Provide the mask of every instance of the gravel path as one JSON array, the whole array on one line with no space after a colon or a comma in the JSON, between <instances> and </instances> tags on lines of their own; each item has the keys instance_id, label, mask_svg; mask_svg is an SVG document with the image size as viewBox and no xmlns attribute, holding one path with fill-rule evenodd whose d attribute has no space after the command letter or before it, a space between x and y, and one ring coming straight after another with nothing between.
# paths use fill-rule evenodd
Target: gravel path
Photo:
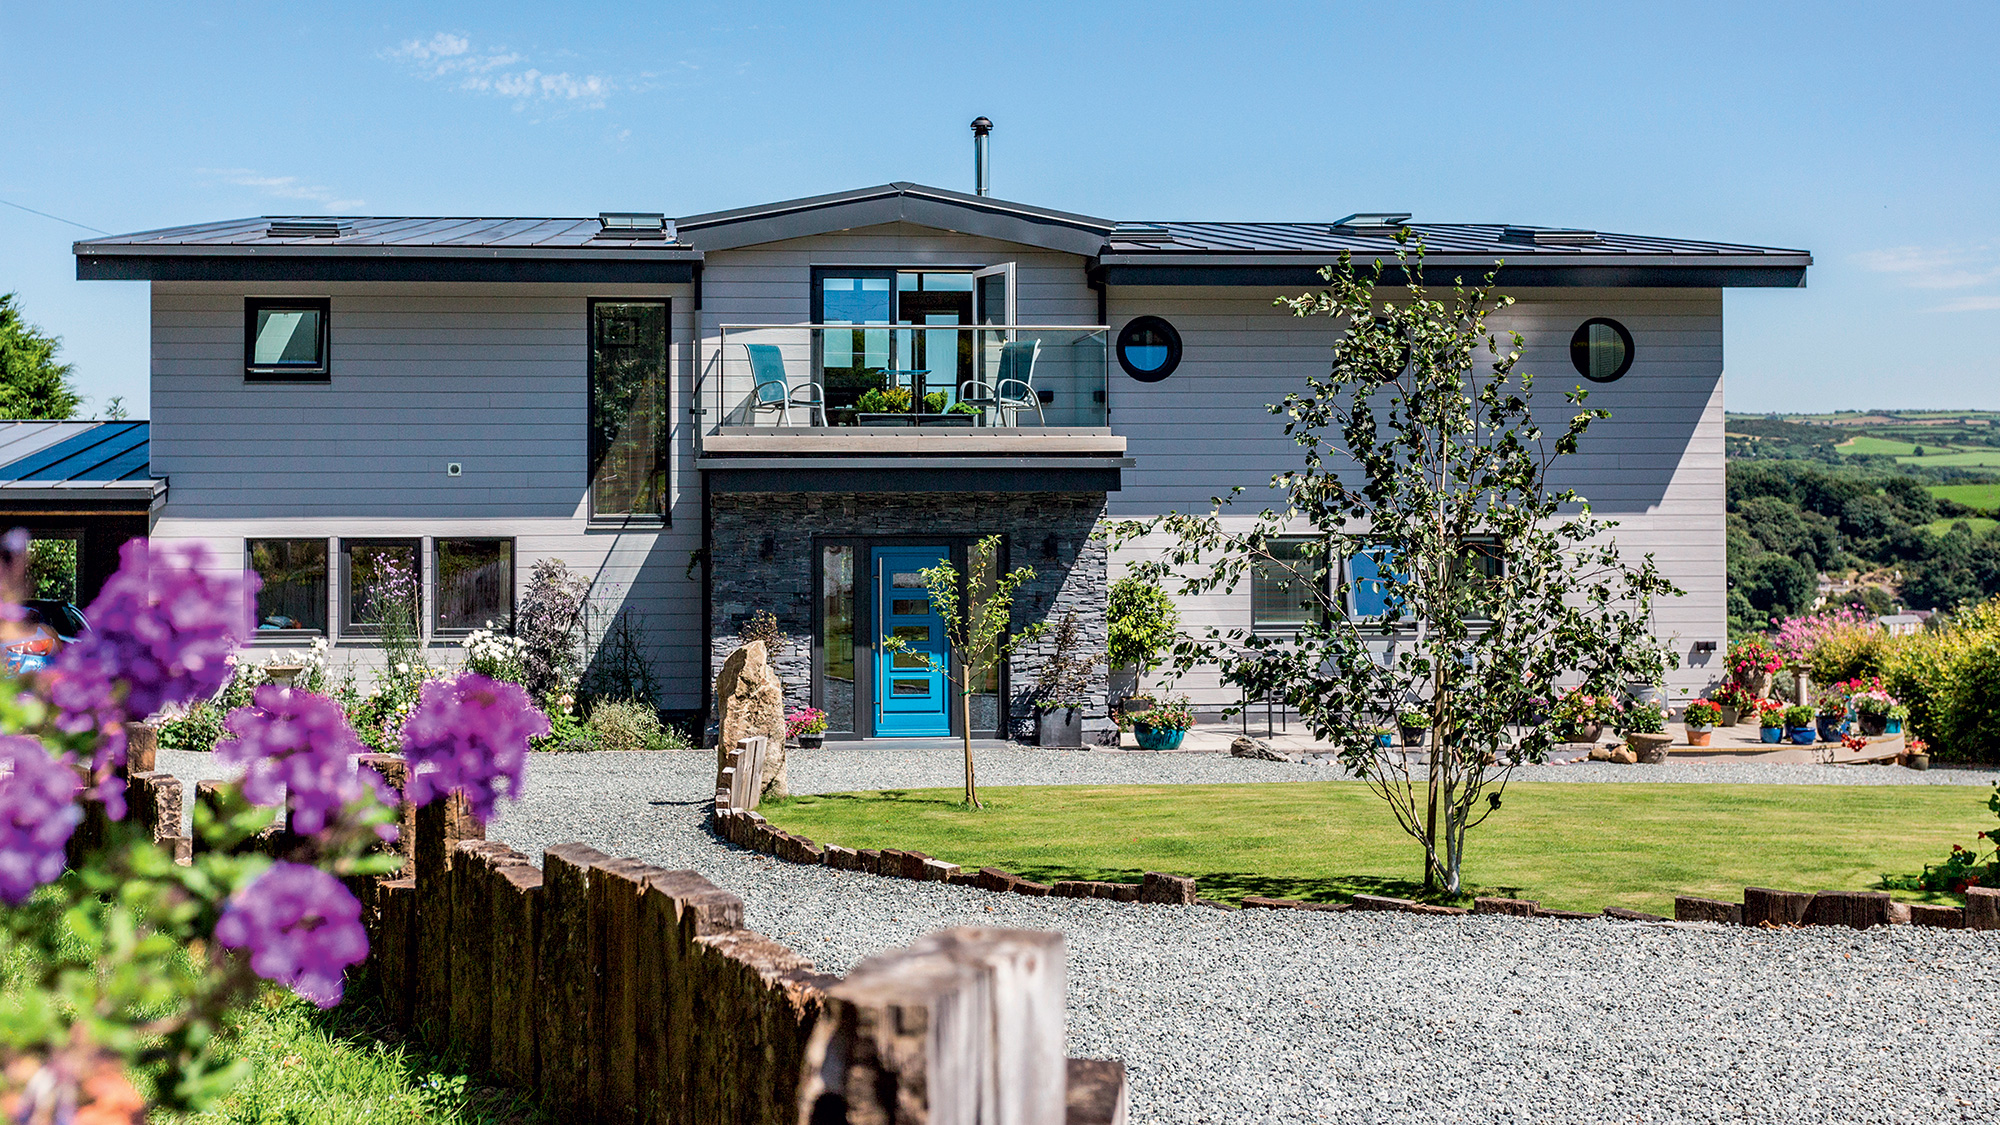
<instances>
[{"instance_id":1,"label":"gravel path","mask_svg":"<svg viewBox=\"0 0 2000 1125\"><path fill-rule=\"evenodd\" d=\"M745 899L749 924L801 951L832 973L940 927L965 924L1060 929L1069 936L1071 1054L1122 1057L1131 1070L1133 1122L1689 1122L1756 1121L1919 1122L1988 1120L2000 1091L2000 934L1908 929L1759 931L1492 918L1223 911L1018 897L784 864L716 842L704 829L714 759L700 754L538 755L531 765L526 800L504 812L489 833L530 853L572 839L670 867L692 868ZM979 755L983 784L1325 780L1328 768L1214 758L990 750ZM1526 776L1552 780L1990 784L1991 773L1730 765L1649 769L1603 766L1543 767ZM957 785L961 778L952 753L831 749L795 756L792 781L798 791ZM162 754L162 767L192 780L207 756Z\"/></svg>"}]
</instances>

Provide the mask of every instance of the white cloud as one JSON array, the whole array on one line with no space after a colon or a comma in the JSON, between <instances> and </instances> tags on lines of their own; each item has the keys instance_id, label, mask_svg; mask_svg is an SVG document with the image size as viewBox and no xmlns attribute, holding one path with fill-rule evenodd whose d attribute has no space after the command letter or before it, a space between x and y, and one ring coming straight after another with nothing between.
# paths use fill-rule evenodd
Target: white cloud
<instances>
[{"instance_id":1,"label":"white cloud","mask_svg":"<svg viewBox=\"0 0 2000 1125\"><path fill-rule=\"evenodd\" d=\"M221 183L253 189L271 198L314 204L321 210L333 212L359 207L365 201L355 198L342 198L336 190L293 176L269 175L256 169L198 169L197 173Z\"/></svg>"},{"instance_id":2,"label":"white cloud","mask_svg":"<svg viewBox=\"0 0 2000 1125\"><path fill-rule=\"evenodd\" d=\"M1910 287L1929 289L1964 288L1986 284L2000 278L2000 263L1996 263L1989 248L1983 246L1952 249L1912 246L1901 246L1866 252L1859 256L1863 265L1870 270L1895 276Z\"/></svg>"},{"instance_id":3,"label":"white cloud","mask_svg":"<svg viewBox=\"0 0 2000 1125\"><path fill-rule=\"evenodd\" d=\"M1946 312L1969 312L2000 311L2000 294L1990 296L1974 296L1959 298L1940 307L1935 311Z\"/></svg>"},{"instance_id":4,"label":"white cloud","mask_svg":"<svg viewBox=\"0 0 2000 1125\"><path fill-rule=\"evenodd\" d=\"M468 35L440 32L427 40L413 39L383 53L385 57L400 61L426 79L457 78L456 89L514 100L518 108L532 102L552 103L583 108L600 108L614 89L614 81L602 75L545 72L532 65L518 67L529 60L523 54L503 49L478 51Z\"/></svg>"}]
</instances>

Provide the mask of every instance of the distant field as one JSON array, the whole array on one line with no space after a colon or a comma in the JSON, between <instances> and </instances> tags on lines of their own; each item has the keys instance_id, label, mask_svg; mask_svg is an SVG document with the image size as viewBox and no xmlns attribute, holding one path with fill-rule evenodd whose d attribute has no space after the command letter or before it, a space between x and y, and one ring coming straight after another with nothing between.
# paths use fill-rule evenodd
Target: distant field
<instances>
[{"instance_id":1,"label":"distant field","mask_svg":"<svg viewBox=\"0 0 2000 1125\"><path fill-rule=\"evenodd\" d=\"M1931 534L1942 535L1948 532L1956 523L1963 522L1969 525L1974 534L1982 534L1996 527L2000 527L2000 520L1982 517L1966 517L1956 519L1946 518L1933 521L1925 526Z\"/></svg>"},{"instance_id":2,"label":"distant field","mask_svg":"<svg viewBox=\"0 0 2000 1125\"><path fill-rule=\"evenodd\" d=\"M1928 489L1937 498L1946 499L1972 507L1987 509L2000 508L2000 483L1935 485Z\"/></svg>"},{"instance_id":3,"label":"distant field","mask_svg":"<svg viewBox=\"0 0 2000 1125\"><path fill-rule=\"evenodd\" d=\"M2000 448L1979 449L1955 451L1939 454L1926 453L1923 457L1898 457L1901 463L1928 466L1985 467L2000 467Z\"/></svg>"},{"instance_id":4,"label":"distant field","mask_svg":"<svg viewBox=\"0 0 2000 1125\"><path fill-rule=\"evenodd\" d=\"M1839 443L1835 448L1843 454L1890 455L1901 457L1911 456L1916 446L1913 442L1896 441L1863 434Z\"/></svg>"}]
</instances>

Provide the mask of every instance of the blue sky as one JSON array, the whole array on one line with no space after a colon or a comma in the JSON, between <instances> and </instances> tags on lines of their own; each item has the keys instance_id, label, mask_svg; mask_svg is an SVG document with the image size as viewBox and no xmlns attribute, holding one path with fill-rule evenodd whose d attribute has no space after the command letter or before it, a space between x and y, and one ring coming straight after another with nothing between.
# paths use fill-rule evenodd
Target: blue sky
<instances>
[{"instance_id":1,"label":"blue sky","mask_svg":"<svg viewBox=\"0 0 2000 1125\"><path fill-rule=\"evenodd\" d=\"M1728 405L1749 410L2000 406L2000 66L2000 5L1259 4L354 4L27 5L0 4L0 199L115 233L254 214L585 214L626 208L684 214L902 179L969 189L971 117L994 119L995 195L1118 219L1332 219L1358 210L1410 210L1421 220L1520 222L1809 248L1817 258L1807 290L1732 291L1727 298ZM0 291L16 290L30 319L58 335L95 407L116 394L144 414L148 319L142 283L75 282L69 244L89 231L0 205Z\"/></svg>"}]
</instances>

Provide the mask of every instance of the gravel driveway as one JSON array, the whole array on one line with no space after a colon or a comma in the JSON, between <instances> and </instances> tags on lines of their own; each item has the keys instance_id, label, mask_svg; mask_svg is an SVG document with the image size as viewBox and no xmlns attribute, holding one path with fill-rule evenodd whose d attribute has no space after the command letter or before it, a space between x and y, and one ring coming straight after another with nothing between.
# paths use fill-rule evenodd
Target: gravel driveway
<instances>
[{"instance_id":1,"label":"gravel driveway","mask_svg":"<svg viewBox=\"0 0 2000 1125\"><path fill-rule=\"evenodd\" d=\"M713 783L713 757L697 754L538 755L531 762L526 800L504 812L489 833L530 853L567 839L703 875L745 898L749 924L798 949L831 973L940 927L962 924L1057 929L1069 935L1070 1053L1127 1061L1133 1122L1914 1122L1991 1120L2000 1098L2000 934L1909 929L1758 931L1501 918L1225 911L1012 896L785 864L714 841L703 827ZM981 784L1326 780L1328 768L1204 757L991 750L980 753ZM1731 765L1671 767L1564 766L1524 771L1524 779L1989 785L1987 772ZM955 753L829 749L795 755L790 777L799 792L959 784ZM162 767L192 780L207 756L162 754Z\"/></svg>"}]
</instances>

